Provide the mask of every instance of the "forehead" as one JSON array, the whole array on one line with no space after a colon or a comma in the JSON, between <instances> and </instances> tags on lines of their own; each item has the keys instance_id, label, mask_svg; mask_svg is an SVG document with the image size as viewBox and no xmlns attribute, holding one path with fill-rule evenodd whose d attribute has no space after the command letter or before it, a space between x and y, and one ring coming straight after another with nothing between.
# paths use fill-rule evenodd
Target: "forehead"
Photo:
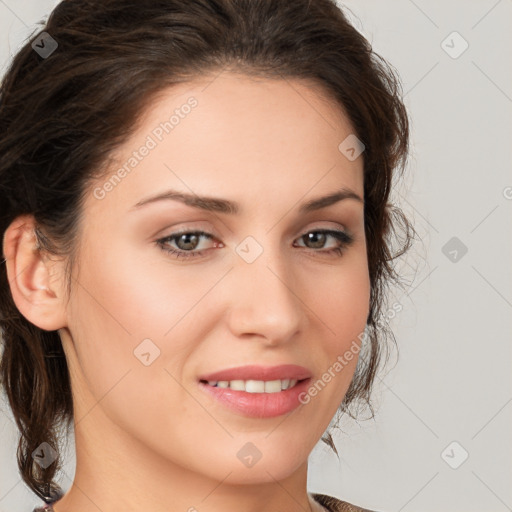
<instances>
[{"instance_id":1,"label":"forehead","mask_svg":"<svg viewBox=\"0 0 512 512\"><path fill-rule=\"evenodd\" d=\"M135 130L130 139L115 151L107 173L98 183L117 182L109 189L108 198L112 205L124 201L134 204L142 197L164 186L204 195L237 196L242 203L245 197L258 195L262 202L266 196L270 202L283 197L283 192L296 201L310 190L314 196L337 187L347 186L363 195L363 157L350 161L338 147L354 131L342 108L322 88L304 80L255 78L233 73L223 73L174 85L162 91L152 99L139 119Z\"/></svg>"}]
</instances>

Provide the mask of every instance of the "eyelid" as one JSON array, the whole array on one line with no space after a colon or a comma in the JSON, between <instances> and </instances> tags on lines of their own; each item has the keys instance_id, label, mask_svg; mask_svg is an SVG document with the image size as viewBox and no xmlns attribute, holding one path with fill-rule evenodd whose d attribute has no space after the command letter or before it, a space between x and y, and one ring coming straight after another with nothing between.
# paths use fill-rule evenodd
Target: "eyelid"
<instances>
[{"instance_id":1,"label":"eyelid","mask_svg":"<svg viewBox=\"0 0 512 512\"><path fill-rule=\"evenodd\" d=\"M169 238L174 236L178 236L181 234L187 234L191 233L200 234L211 239L215 238L220 241L218 236L213 231L210 227L200 226L185 226L187 227L178 228L166 235L156 235L157 239L156 241ZM318 226L318 225L302 230L298 236L294 239L302 237L310 232L325 231L336 231L344 233L352 237L354 237L353 233L342 225L337 223L336 223L334 227L330 226ZM166 230L163 230L164 233Z\"/></svg>"},{"instance_id":2,"label":"eyelid","mask_svg":"<svg viewBox=\"0 0 512 512\"><path fill-rule=\"evenodd\" d=\"M185 260L188 258L197 259L205 257L205 253L209 253L212 248L187 251L179 248L175 249L164 244L178 238L183 234L192 234L212 240L217 240L214 247L224 247L224 243L219 241L217 237L211 233L200 229L184 228L169 234L156 240L156 244L164 251L175 258ZM314 249L303 246L309 253L317 253L322 256L331 256L335 254L341 257L344 253L357 239L346 229L319 227L313 227L304 231L293 240L302 240L308 233L321 233L331 237L339 242L338 246L325 249Z\"/></svg>"}]
</instances>

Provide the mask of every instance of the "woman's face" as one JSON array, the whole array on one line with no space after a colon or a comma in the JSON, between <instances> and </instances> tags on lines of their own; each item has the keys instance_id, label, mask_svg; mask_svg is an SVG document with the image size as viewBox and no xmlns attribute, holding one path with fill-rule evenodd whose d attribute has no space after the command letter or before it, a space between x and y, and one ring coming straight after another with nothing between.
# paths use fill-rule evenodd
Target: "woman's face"
<instances>
[{"instance_id":1,"label":"woman's face","mask_svg":"<svg viewBox=\"0 0 512 512\"><path fill-rule=\"evenodd\" d=\"M228 476L231 483L271 481L286 478L303 466L343 399L357 364L357 350L369 311L370 288L366 253L363 201L353 197L311 204L314 200L348 190L363 199L363 155L357 158L341 144L354 130L338 108L315 88L297 80L258 80L226 72L215 78L174 86L152 103L133 137L118 150L106 176L92 186L84 204L78 264L74 273L73 292L67 308L67 327L60 330L70 369L74 394L77 444L82 431L95 440L95 448L122 454L137 454L139 462L146 456L166 467L170 464L218 479ZM220 397L235 396L233 406L215 397L201 376L246 365L300 365L310 379L297 390L261 394L215 387ZM278 373L254 380L279 381ZM191 197L185 201L171 198L171 192ZM261 390L259 382L249 384L249 390ZM347 243L343 233L353 239Z\"/></svg>"}]
</instances>

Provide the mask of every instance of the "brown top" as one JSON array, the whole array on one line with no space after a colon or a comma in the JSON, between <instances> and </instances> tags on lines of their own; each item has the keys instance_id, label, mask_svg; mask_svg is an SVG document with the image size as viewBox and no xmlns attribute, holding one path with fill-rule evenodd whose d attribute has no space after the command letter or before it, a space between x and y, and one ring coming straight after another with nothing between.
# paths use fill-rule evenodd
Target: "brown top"
<instances>
[{"instance_id":1,"label":"brown top","mask_svg":"<svg viewBox=\"0 0 512 512\"><path fill-rule=\"evenodd\" d=\"M316 493L311 493L313 498L330 512L375 512L368 509L362 508L358 506L342 501L337 498L322 494Z\"/></svg>"},{"instance_id":2,"label":"brown top","mask_svg":"<svg viewBox=\"0 0 512 512\"><path fill-rule=\"evenodd\" d=\"M368 509L362 508L352 504L342 501L337 498L322 494L316 493L310 493L313 498L330 512L375 512ZM35 508L32 512L55 512L51 504L47 504L43 506Z\"/></svg>"}]
</instances>

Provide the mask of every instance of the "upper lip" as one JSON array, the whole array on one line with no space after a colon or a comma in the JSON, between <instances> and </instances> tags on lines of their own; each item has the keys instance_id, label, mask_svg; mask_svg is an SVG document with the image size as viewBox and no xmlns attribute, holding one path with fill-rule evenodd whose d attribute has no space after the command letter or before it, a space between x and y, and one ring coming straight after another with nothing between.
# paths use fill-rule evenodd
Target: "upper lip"
<instances>
[{"instance_id":1,"label":"upper lip","mask_svg":"<svg viewBox=\"0 0 512 512\"><path fill-rule=\"evenodd\" d=\"M302 380L311 377L311 373L307 368L292 364L283 364L285 365L271 366L249 365L221 370L216 372L199 376L199 380L212 381L250 380L255 380L268 381L281 379L291 379Z\"/></svg>"}]
</instances>

